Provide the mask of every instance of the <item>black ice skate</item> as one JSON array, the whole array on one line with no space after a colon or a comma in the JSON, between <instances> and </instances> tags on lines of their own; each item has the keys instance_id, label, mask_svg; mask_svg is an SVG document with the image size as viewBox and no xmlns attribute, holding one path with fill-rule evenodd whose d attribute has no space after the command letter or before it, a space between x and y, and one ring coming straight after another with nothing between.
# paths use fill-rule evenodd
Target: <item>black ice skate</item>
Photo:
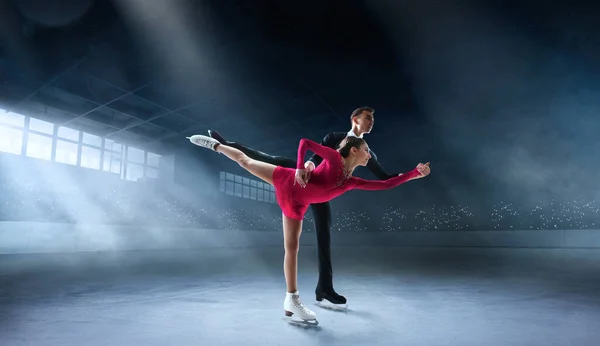
<instances>
[{"instance_id":1,"label":"black ice skate","mask_svg":"<svg viewBox=\"0 0 600 346\"><path fill-rule=\"evenodd\" d=\"M326 291L318 289L315 291L317 303L316 304L321 307L326 308L336 309L343 310L347 309L347 301L345 297L339 294L332 289ZM324 301L330 302L328 303Z\"/></svg>"}]
</instances>

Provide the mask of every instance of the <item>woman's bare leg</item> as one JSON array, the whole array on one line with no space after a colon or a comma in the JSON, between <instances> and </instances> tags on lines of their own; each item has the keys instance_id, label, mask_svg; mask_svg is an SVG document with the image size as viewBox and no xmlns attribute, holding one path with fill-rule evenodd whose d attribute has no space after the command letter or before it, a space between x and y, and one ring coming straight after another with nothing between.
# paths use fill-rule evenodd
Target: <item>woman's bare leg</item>
<instances>
[{"instance_id":1,"label":"woman's bare leg","mask_svg":"<svg viewBox=\"0 0 600 346\"><path fill-rule=\"evenodd\" d=\"M238 149L222 144L218 144L215 149L217 152L221 153L239 164L243 168L255 176L272 185L273 185L273 172L277 166L267 163L259 161L252 159L246 155Z\"/></svg>"},{"instance_id":2,"label":"woman's bare leg","mask_svg":"<svg viewBox=\"0 0 600 346\"><path fill-rule=\"evenodd\" d=\"M284 243L285 254L284 259L284 272L287 290L287 292L292 293L297 291L298 256L299 248L299 241L302 229L302 220L298 220L292 219L282 214L283 221Z\"/></svg>"}]
</instances>

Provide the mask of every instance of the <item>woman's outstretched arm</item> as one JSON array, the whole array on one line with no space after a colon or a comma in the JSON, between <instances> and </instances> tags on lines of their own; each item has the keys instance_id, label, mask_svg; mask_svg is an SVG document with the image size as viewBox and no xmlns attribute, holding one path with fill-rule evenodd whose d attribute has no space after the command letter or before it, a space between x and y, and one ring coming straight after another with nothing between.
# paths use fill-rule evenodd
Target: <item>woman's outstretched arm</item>
<instances>
[{"instance_id":1,"label":"woman's outstretched arm","mask_svg":"<svg viewBox=\"0 0 600 346\"><path fill-rule=\"evenodd\" d=\"M352 177L350 181L351 189L355 189L368 190L372 191L390 189L398 186L408 181L415 179L422 178L430 174L429 165L428 163L426 164L420 164L414 169L410 171L394 177L384 180L367 180L360 178L356 177Z\"/></svg>"}]
</instances>

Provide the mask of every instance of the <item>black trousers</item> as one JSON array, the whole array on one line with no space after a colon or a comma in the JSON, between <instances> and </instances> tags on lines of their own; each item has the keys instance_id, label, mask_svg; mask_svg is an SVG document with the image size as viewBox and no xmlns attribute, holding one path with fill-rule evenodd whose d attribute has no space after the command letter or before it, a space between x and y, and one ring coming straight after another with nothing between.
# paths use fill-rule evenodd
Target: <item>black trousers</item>
<instances>
[{"instance_id":1,"label":"black trousers","mask_svg":"<svg viewBox=\"0 0 600 346\"><path fill-rule=\"evenodd\" d=\"M317 237L317 253L319 277L317 286L317 290L321 290L328 291L333 289L333 279L331 257L331 236L330 231L332 223L332 216L330 202L311 204ZM280 156L273 156L248 147L242 144L234 142L228 142L227 145L236 148L244 153L249 157L256 160L288 168L296 168L296 160Z\"/></svg>"}]
</instances>

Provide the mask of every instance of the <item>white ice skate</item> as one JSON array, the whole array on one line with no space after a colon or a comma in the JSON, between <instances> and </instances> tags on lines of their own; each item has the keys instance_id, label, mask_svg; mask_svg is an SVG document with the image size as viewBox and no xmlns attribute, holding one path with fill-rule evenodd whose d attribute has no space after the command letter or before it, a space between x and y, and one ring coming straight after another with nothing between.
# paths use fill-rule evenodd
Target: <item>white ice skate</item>
<instances>
[{"instance_id":1,"label":"white ice skate","mask_svg":"<svg viewBox=\"0 0 600 346\"><path fill-rule=\"evenodd\" d=\"M191 143L196 145L202 147L210 149L214 151L216 151L216 147L219 143L220 144L217 140L207 136L201 135L194 135L190 137L185 137L190 140Z\"/></svg>"},{"instance_id":2,"label":"white ice skate","mask_svg":"<svg viewBox=\"0 0 600 346\"><path fill-rule=\"evenodd\" d=\"M285 313L284 320L291 323L312 326L318 325L318 321L316 319L316 314L305 306L300 300L298 291L291 293L287 292L284 302L284 307Z\"/></svg>"}]
</instances>

